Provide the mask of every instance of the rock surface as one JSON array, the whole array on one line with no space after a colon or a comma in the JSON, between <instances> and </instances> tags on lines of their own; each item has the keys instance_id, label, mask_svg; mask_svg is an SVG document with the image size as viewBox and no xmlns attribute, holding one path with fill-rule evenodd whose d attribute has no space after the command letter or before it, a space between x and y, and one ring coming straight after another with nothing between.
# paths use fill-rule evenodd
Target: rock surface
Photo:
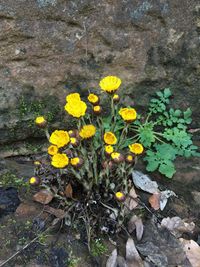
<instances>
[{"instance_id":1,"label":"rock surface","mask_svg":"<svg viewBox=\"0 0 200 267\"><path fill-rule=\"evenodd\" d=\"M199 89L200 61L200 41L199 37L200 29L200 6L196 0L134 0L114 1L108 0L96 1L81 0L75 1L53 0L31 0L25 1L1 0L0 7L0 42L1 46L0 55L0 143L5 144L34 137L41 136L41 132L37 132L30 126L33 119L39 113L47 113L51 121L60 120L66 93L79 90L85 97L89 88L98 87L98 81L102 76L111 74L118 75L122 78L125 89L123 94L130 101L129 97L133 97L136 105L139 109L143 109L150 95L155 91L166 86L170 86L175 94L176 104L184 108L191 106L194 113L194 127L199 118L199 111L200 93Z\"/></svg>"}]
</instances>

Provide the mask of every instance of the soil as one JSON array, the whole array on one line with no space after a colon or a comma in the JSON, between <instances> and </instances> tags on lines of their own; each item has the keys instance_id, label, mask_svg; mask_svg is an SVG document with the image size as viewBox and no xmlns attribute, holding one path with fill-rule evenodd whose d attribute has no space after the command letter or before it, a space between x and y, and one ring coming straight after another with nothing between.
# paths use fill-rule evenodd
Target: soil
<instances>
[{"instance_id":1,"label":"soil","mask_svg":"<svg viewBox=\"0 0 200 267\"><path fill-rule=\"evenodd\" d=\"M84 236L85 232L80 228L72 233L69 228L58 223L51 227L53 217L51 214L44 212L44 205L32 201L32 196L36 191L32 189L25 192L23 188L18 188L18 195L15 187L0 187L0 248L0 265L17 251L21 249L28 243L35 238L38 238L3 267L18 267L22 266L33 267L64 267L69 266L73 267L78 266L85 267L106 266L106 261L114 246L106 236L102 241L107 249L101 257L94 257L88 251ZM164 211L153 211L149 206L147 200L150 195L140 192L141 198L151 211L145 210L146 225L146 229L152 228L150 220L153 214L160 218L176 216L183 218L187 218L196 224L195 232L183 235L187 239L192 239L200 244L200 178L199 174L200 166L200 158L193 158L191 159L178 159L176 163L177 172L172 180L164 178L158 173L150 174L152 180L156 180L161 190L168 189L174 191L178 197L170 199ZM23 177L25 181L33 174L33 157L16 157L5 160L0 163L0 167L1 175L9 170L19 177ZM127 239L127 235L123 233L118 238L118 242L119 250L124 254L124 245ZM138 166L139 169L144 171L144 166ZM141 244L138 244L138 248L143 249ZM40 238L37 237L41 231ZM44 231L49 227L49 231Z\"/></svg>"}]
</instances>

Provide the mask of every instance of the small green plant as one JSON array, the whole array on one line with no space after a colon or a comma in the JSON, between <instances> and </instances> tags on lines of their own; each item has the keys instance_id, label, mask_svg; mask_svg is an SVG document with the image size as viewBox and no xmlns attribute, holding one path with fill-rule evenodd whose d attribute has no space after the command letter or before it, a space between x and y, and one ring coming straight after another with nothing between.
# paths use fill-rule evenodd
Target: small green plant
<instances>
[{"instance_id":1,"label":"small green plant","mask_svg":"<svg viewBox=\"0 0 200 267\"><path fill-rule=\"evenodd\" d=\"M182 156L186 157L195 156L199 156L199 153L197 151L198 147L193 144L192 139L192 135L187 131L188 125L190 125L192 121L191 116L192 113L190 108L184 111L177 109L169 108L168 106L170 102L171 91L168 87L162 91L156 92L156 97L151 99L148 114L144 123L141 119L136 122L137 126L133 127L133 131L137 132L136 136L146 149L146 155L143 160L147 161L147 171L153 171L157 170L168 178L172 178L172 177L176 170L175 169L174 161L177 156Z\"/></svg>"},{"instance_id":2,"label":"small green plant","mask_svg":"<svg viewBox=\"0 0 200 267\"><path fill-rule=\"evenodd\" d=\"M23 187L24 188L29 189L30 187L30 186L24 179L24 178L19 177L12 173L12 172L9 171L5 173L0 176L0 185L3 186L9 186L16 187L18 189Z\"/></svg>"},{"instance_id":3,"label":"small green plant","mask_svg":"<svg viewBox=\"0 0 200 267\"><path fill-rule=\"evenodd\" d=\"M102 243L101 239L97 239L91 242L91 252L92 256L97 257L102 255L106 253L108 249L107 249L106 245Z\"/></svg>"}]
</instances>

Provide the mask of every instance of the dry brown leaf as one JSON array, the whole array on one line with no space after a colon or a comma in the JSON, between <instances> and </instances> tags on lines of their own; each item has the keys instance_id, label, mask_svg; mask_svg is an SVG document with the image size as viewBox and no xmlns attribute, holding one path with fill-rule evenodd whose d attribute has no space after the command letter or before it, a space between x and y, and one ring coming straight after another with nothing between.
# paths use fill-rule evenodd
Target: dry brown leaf
<instances>
[{"instance_id":1,"label":"dry brown leaf","mask_svg":"<svg viewBox=\"0 0 200 267\"><path fill-rule=\"evenodd\" d=\"M64 193L67 198L72 198L73 192L73 190L71 184L69 183L66 187Z\"/></svg>"},{"instance_id":2,"label":"dry brown leaf","mask_svg":"<svg viewBox=\"0 0 200 267\"><path fill-rule=\"evenodd\" d=\"M160 208L160 194L161 196L160 192L155 192L154 194L149 197L149 202L151 206L154 210L159 210Z\"/></svg>"},{"instance_id":3,"label":"dry brown leaf","mask_svg":"<svg viewBox=\"0 0 200 267\"><path fill-rule=\"evenodd\" d=\"M47 204L51 202L54 196L51 192L45 189L43 190L42 190L37 193L33 196L33 200L42 204Z\"/></svg>"},{"instance_id":4,"label":"dry brown leaf","mask_svg":"<svg viewBox=\"0 0 200 267\"><path fill-rule=\"evenodd\" d=\"M51 214L60 219L64 218L65 214L65 211L61 209L56 209L49 206L45 206L44 211L45 211Z\"/></svg>"},{"instance_id":5,"label":"dry brown leaf","mask_svg":"<svg viewBox=\"0 0 200 267\"><path fill-rule=\"evenodd\" d=\"M168 217L163 219L161 223L161 226L166 228L173 233L176 237L180 237L184 232L193 232L194 228L195 228L195 224L192 222L187 222L187 220L185 219L181 219L181 218L177 216L175 217L171 217L173 218Z\"/></svg>"},{"instance_id":6,"label":"dry brown leaf","mask_svg":"<svg viewBox=\"0 0 200 267\"><path fill-rule=\"evenodd\" d=\"M191 240L186 240L181 238L179 239L183 245L184 250L188 259L190 262L192 266L193 267L200 267L200 247L195 241Z\"/></svg>"},{"instance_id":7,"label":"dry brown leaf","mask_svg":"<svg viewBox=\"0 0 200 267\"><path fill-rule=\"evenodd\" d=\"M143 233L144 229L143 224L141 218L135 215L133 215L129 221L128 224L128 229L129 233L132 233L136 228L136 234L137 240L141 240Z\"/></svg>"},{"instance_id":8,"label":"dry brown leaf","mask_svg":"<svg viewBox=\"0 0 200 267\"><path fill-rule=\"evenodd\" d=\"M125 204L128 209L131 210L135 209L138 205L137 197L138 197L135 191L135 189L136 188L132 187L127 198L126 199Z\"/></svg>"},{"instance_id":9,"label":"dry brown leaf","mask_svg":"<svg viewBox=\"0 0 200 267\"><path fill-rule=\"evenodd\" d=\"M108 259L106 263L106 267L117 267L117 249L114 249Z\"/></svg>"},{"instance_id":10,"label":"dry brown leaf","mask_svg":"<svg viewBox=\"0 0 200 267\"><path fill-rule=\"evenodd\" d=\"M129 238L126 244L126 257L127 267L143 267L144 265L143 266L143 261L140 256L135 246L133 239Z\"/></svg>"},{"instance_id":11,"label":"dry brown leaf","mask_svg":"<svg viewBox=\"0 0 200 267\"><path fill-rule=\"evenodd\" d=\"M133 185L129 193L129 196L133 198L137 198L138 196L136 193L134 186Z\"/></svg>"}]
</instances>

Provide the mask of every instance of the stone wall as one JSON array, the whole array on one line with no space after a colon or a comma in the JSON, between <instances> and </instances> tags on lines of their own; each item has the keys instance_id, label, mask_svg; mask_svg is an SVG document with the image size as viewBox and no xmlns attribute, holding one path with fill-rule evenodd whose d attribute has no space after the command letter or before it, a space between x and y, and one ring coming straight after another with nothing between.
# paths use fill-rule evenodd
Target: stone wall
<instances>
[{"instance_id":1,"label":"stone wall","mask_svg":"<svg viewBox=\"0 0 200 267\"><path fill-rule=\"evenodd\" d=\"M88 88L97 88L99 79L105 75L118 75L123 81L123 94L128 102L132 98L139 109L143 109L150 95L157 90L167 86L171 87L176 97L176 104L184 108L191 106L194 114L194 127L199 120L200 89L199 91L200 59L200 7L195 0L73 0L0 0L0 97L1 101L0 110L0 143L5 144L38 136L29 123L36 113L46 111L60 103L61 109L64 103L66 94L78 90L85 96ZM54 121L54 115L59 122L58 109L48 114Z\"/></svg>"}]
</instances>

